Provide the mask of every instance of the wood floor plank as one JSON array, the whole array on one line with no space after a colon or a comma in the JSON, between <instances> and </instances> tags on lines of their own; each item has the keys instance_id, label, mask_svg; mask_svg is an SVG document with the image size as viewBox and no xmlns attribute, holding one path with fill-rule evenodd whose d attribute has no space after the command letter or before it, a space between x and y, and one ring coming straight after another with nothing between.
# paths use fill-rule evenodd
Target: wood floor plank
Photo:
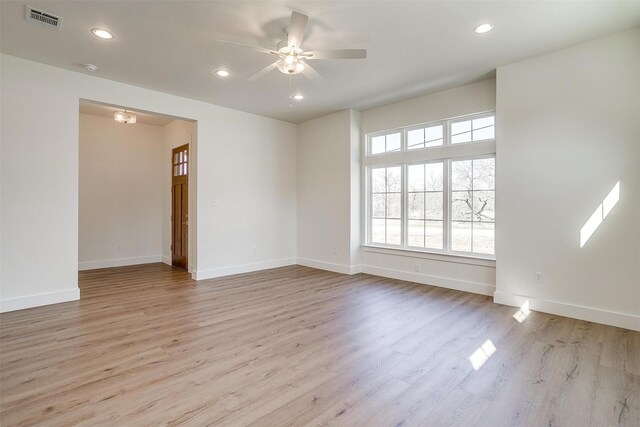
<instances>
[{"instance_id":1,"label":"wood floor plank","mask_svg":"<svg viewBox=\"0 0 640 427\"><path fill-rule=\"evenodd\" d=\"M0 314L0 426L117 425L257 426L342 425L390 426L433 425L585 425L640 425L640 333L541 313L532 313L520 324L512 318L515 308L494 304L489 297L362 274L351 276L294 266L195 282L184 272L159 263L80 272L79 279L82 300ZM497 350L475 371L468 357L488 339Z\"/></svg>"}]
</instances>

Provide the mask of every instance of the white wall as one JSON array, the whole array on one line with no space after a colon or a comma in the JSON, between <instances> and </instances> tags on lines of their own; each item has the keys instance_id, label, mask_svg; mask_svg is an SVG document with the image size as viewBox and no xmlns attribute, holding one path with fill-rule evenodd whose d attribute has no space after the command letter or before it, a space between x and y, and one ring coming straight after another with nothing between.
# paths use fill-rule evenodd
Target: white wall
<instances>
[{"instance_id":1,"label":"white wall","mask_svg":"<svg viewBox=\"0 0 640 427\"><path fill-rule=\"evenodd\" d=\"M77 298L78 244L78 135L79 121L78 106L80 98L197 120L197 141L192 148L192 182L195 178L196 206L192 211L192 228L195 232L196 260L194 275L200 278L294 263L296 252L296 125L192 100L68 71L2 54L1 59L2 166L1 171L2 198L0 310L4 311Z\"/></svg>"},{"instance_id":2,"label":"white wall","mask_svg":"<svg viewBox=\"0 0 640 427\"><path fill-rule=\"evenodd\" d=\"M161 180L162 185L162 261L171 266L171 225L172 203L171 187L172 181L172 150L177 147L190 143L190 151L192 147L191 143L196 140L196 132L197 124L193 122L177 119L164 126L163 131L162 166ZM195 234L193 229L189 226L188 241L188 270L192 272L195 259L194 246L192 240ZM195 209L193 197L190 197L188 211L190 212ZM189 194L194 193L193 180L189 180ZM195 169L190 168L189 174L194 173Z\"/></svg>"},{"instance_id":3,"label":"white wall","mask_svg":"<svg viewBox=\"0 0 640 427\"><path fill-rule=\"evenodd\" d=\"M640 30L637 29L499 68L497 76L497 237L496 247L498 260L496 301L516 305L529 298L534 309L640 330L640 102ZM620 200L584 246L580 247L580 229L612 188L620 180ZM543 272L543 283L534 283L534 272Z\"/></svg>"},{"instance_id":4,"label":"white wall","mask_svg":"<svg viewBox=\"0 0 640 427\"><path fill-rule=\"evenodd\" d=\"M488 79L479 82L461 86L368 110L362 112L362 137L369 133L417 124L495 109L496 79Z\"/></svg>"},{"instance_id":5,"label":"white wall","mask_svg":"<svg viewBox=\"0 0 640 427\"><path fill-rule=\"evenodd\" d=\"M473 260L453 256L418 254L407 252L402 255L397 251L364 248L362 255L362 271L373 274L483 294L492 295L495 289L495 261ZM495 95L496 83L495 78L474 83L369 110L362 112L361 145L364 146L365 136L369 133L427 122L480 112L494 110L496 105ZM415 272L417 264L419 272ZM498 222L497 229L502 225Z\"/></svg>"},{"instance_id":6,"label":"white wall","mask_svg":"<svg viewBox=\"0 0 640 427\"><path fill-rule=\"evenodd\" d=\"M162 189L163 127L139 123L130 125L118 123L111 118L80 114L79 145L79 270L160 261L162 250Z\"/></svg>"},{"instance_id":7,"label":"white wall","mask_svg":"<svg viewBox=\"0 0 640 427\"><path fill-rule=\"evenodd\" d=\"M350 157L350 263L352 272L361 271L361 266L362 260L361 256L362 232L362 216L361 204L362 196L361 192L362 188L361 171L361 140L362 116L361 112L355 110L351 110L350 115L350 139L349 143Z\"/></svg>"},{"instance_id":8,"label":"white wall","mask_svg":"<svg viewBox=\"0 0 640 427\"><path fill-rule=\"evenodd\" d=\"M304 265L340 272L347 273L351 272L351 165L350 161L351 149L351 124L353 112L349 109L299 124L298 135L298 165L297 246L298 263Z\"/></svg>"}]
</instances>

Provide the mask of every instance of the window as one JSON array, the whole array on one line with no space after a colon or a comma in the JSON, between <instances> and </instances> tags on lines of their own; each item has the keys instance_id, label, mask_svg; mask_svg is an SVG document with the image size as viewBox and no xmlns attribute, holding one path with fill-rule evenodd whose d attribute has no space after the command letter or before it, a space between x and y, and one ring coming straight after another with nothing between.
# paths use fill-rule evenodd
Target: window
<instances>
[{"instance_id":1,"label":"window","mask_svg":"<svg viewBox=\"0 0 640 427\"><path fill-rule=\"evenodd\" d=\"M401 208L402 204L401 183L401 166L373 168L371 168L371 199L372 197L371 228L372 233L371 242L378 243L396 245L401 245Z\"/></svg>"},{"instance_id":2,"label":"window","mask_svg":"<svg viewBox=\"0 0 640 427\"><path fill-rule=\"evenodd\" d=\"M364 162L367 175L366 244L419 251L492 257L494 253L495 215L495 122L493 113L453 119L368 135L367 140L367 155Z\"/></svg>"},{"instance_id":3,"label":"window","mask_svg":"<svg viewBox=\"0 0 640 427\"><path fill-rule=\"evenodd\" d=\"M468 120L456 121L451 123L451 143L454 144L479 141L495 138L495 133L494 116L487 116Z\"/></svg>"},{"instance_id":4,"label":"window","mask_svg":"<svg viewBox=\"0 0 640 427\"><path fill-rule=\"evenodd\" d=\"M173 165L173 176L183 176L187 175L188 169L187 164L188 166L187 151L188 150L184 150L174 154Z\"/></svg>"},{"instance_id":5,"label":"window","mask_svg":"<svg viewBox=\"0 0 640 427\"><path fill-rule=\"evenodd\" d=\"M407 216L408 220L407 225L407 245L411 247L437 249L443 249L444 224L443 171L443 161L438 162L408 165L407 170L408 177L407 182L407 195L408 205Z\"/></svg>"},{"instance_id":6,"label":"window","mask_svg":"<svg viewBox=\"0 0 640 427\"><path fill-rule=\"evenodd\" d=\"M371 137L369 147L370 147L369 154L374 155L384 153L399 151L401 150L401 133L397 132L392 133L374 136Z\"/></svg>"},{"instance_id":7,"label":"window","mask_svg":"<svg viewBox=\"0 0 640 427\"><path fill-rule=\"evenodd\" d=\"M409 150L439 146L443 145L443 125L439 124L434 126L423 127L407 130L407 147Z\"/></svg>"},{"instance_id":8,"label":"window","mask_svg":"<svg viewBox=\"0 0 640 427\"><path fill-rule=\"evenodd\" d=\"M451 160L451 250L456 251L489 254L494 254L495 193L495 158L483 158L470 160Z\"/></svg>"}]
</instances>

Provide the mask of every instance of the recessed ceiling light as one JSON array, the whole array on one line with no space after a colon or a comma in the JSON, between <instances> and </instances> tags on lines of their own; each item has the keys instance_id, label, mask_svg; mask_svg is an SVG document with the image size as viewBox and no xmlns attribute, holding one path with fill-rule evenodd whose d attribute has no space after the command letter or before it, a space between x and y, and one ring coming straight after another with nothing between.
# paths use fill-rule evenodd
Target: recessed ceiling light
<instances>
[{"instance_id":1,"label":"recessed ceiling light","mask_svg":"<svg viewBox=\"0 0 640 427\"><path fill-rule=\"evenodd\" d=\"M83 63L84 68L89 71L91 72L95 72L98 68L96 65L88 63L84 64Z\"/></svg>"},{"instance_id":2,"label":"recessed ceiling light","mask_svg":"<svg viewBox=\"0 0 640 427\"><path fill-rule=\"evenodd\" d=\"M475 33L480 34L486 33L492 30L493 29L493 25L488 23L484 23L475 27L474 30Z\"/></svg>"},{"instance_id":3,"label":"recessed ceiling light","mask_svg":"<svg viewBox=\"0 0 640 427\"><path fill-rule=\"evenodd\" d=\"M297 95L293 95L293 99L298 100L303 100L305 98L304 95L300 94L295 94Z\"/></svg>"},{"instance_id":4,"label":"recessed ceiling light","mask_svg":"<svg viewBox=\"0 0 640 427\"><path fill-rule=\"evenodd\" d=\"M110 32L106 30L98 28L92 28L91 31L94 35L100 38L104 39L109 40L114 38L114 35Z\"/></svg>"},{"instance_id":5,"label":"recessed ceiling light","mask_svg":"<svg viewBox=\"0 0 640 427\"><path fill-rule=\"evenodd\" d=\"M227 70L223 69L220 69L215 71L215 74L220 77L226 77L230 76L231 73Z\"/></svg>"}]
</instances>

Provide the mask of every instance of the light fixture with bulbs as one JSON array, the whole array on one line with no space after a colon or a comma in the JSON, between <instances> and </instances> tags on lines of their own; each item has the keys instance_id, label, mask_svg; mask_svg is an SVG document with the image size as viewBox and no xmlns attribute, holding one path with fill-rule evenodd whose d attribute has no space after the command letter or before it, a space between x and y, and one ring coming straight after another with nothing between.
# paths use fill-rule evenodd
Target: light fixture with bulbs
<instances>
[{"instance_id":1,"label":"light fixture with bulbs","mask_svg":"<svg viewBox=\"0 0 640 427\"><path fill-rule=\"evenodd\" d=\"M296 94L292 96L292 98L299 101L305 99L304 95L300 94Z\"/></svg>"},{"instance_id":2,"label":"light fixture with bulbs","mask_svg":"<svg viewBox=\"0 0 640 427\"><path fill-rule=\"evenodd\" d=\"M304 52L300 49L293 46L286 45L279 48L278 52L284 57L278 62L277 67L280 72L291 75L294 74L299 74L305 70L306 66L303 55Z\"/></svg>"},{"instance_id":3,"label":"light fixture with bulbs","mask_svg":"<svg viewBox=\"0 0 640 427\"><path fill-rule=\"evenodd\" d=\"M493 29L493 25L489 23L483 23L478 25L474 28L474 32L477 34L483 34L488 32L492 30Z\"/></svg>"},{"instance_id":4,"label":"light fixture with bulbs","mask_svg":"<svg viewBox=\"0 0 640 427\"><path fill-rule=\"evenodd\" d=\"M125 110L126 111L118 111L114 113L114 120L117 122L127 124L135 124L136 122L136 115L132 113L130 113Z\"/></svg>"},{"instance_id":5,"label":"light fixture with bulbs","mask_svg":"<svg viewBox=\"0 0 640 427\"><path fill-rule=\"evenodd\" d=\"M220 69L213 72L220 77L226 77L230 76L231 73L228 70L224 69Z\"/></svg>"},{"instance_id":6,"label":"light fixture with bulbs","mask_svg":"<svg viewBox=\"0 0 640 427\"><path fill-rule=\"evenodd\" d=\"M113 33L104 29L96 28L91 28L91 33L98 37L102 39L109 40L113 39L115 37Z\"/></svg>"}]
</instances>

